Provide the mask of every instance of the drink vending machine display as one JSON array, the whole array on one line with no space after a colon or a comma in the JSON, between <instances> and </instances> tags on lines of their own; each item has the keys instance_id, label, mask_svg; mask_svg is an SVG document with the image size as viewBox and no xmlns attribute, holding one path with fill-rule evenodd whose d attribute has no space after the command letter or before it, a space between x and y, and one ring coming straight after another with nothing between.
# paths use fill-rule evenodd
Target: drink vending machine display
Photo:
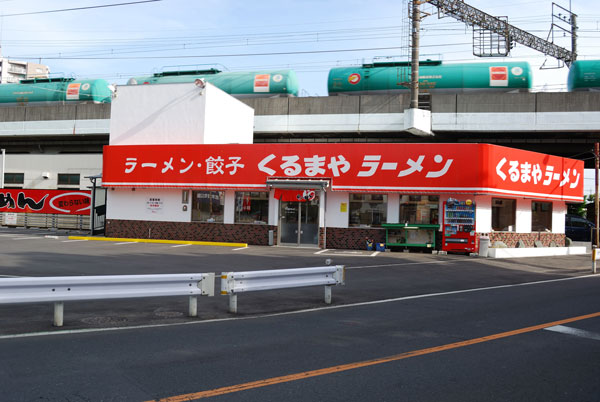
<instances>
[{"instance_id":1,"label":"drink vending machine display","mask_svg":"<svg viewBox=\"0 0 600 402\"><path fill-rule=\"evenodd\" d=\"M465 252L469 253L477 251L477 238L475 232L475 203L470 200L464 201L459 201L451 198L443 203L443 229L442 250L453 252Z\"/></svg>"}]
</instances>

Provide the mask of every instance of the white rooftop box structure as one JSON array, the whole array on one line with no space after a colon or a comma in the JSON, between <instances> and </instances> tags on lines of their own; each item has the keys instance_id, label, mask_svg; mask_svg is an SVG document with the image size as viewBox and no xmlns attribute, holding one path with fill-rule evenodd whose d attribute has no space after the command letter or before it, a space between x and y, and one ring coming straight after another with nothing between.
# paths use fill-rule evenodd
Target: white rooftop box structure
<instances>
[{"instance_id":1,"label":"white rooftop box structure","mask_svg":"<svg viewBox=\"0 0 600 402\"><path fill-rule=\"evenodd\" d=\"M228 143L251 144L253 140L253 132L254 110L213 85L197 80L197 83L189 83L119 86L111 107L110 132L109 145L187 144L224 144Z\"/></svg>"}]
</instances>

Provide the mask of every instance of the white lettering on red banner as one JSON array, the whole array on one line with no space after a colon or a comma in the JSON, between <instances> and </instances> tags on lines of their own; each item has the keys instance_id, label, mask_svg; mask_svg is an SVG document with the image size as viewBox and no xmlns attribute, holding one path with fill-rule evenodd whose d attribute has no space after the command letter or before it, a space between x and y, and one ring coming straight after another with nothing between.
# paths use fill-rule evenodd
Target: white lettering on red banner
<instances>
[{"instance_id":1,"label":"white lettering on red banner","mask_svg":"<svg viewBox=\"0 0 600 402\"><path fill-rule=\"evenodd\" d=\"M297 155L286 155L281 157L281 162L278 166L286 177L295 177L301 175L308 177L323 175L327 172L326 166L332 176L337 177L348 172L351 167L350 163L342 154L331 158L327 165L325 156L315 155L305 158L300 162L301 158ZM223 156L210 156L206 161L206 175L222 175L226 172L230 175L235 175L239 169L243 169L245 165L241 163L243 157L227 157L231 163L225 165ZM397 170L398 162L381 162L382 155L365 155L361 166L365 169L358 172L356 177L370 177L374 175L380 170ZM399 171L397 177L402 177L423 171L424 155L419 155L416 161L409 158L404 162L409 168ZM277 171L269 167L270 162L277 158L274 154L270 154L258 163L258 170L269 175L274 175ZM444 176L450 170L453 160L448 158L439 171L426 171L425 178L436 178ZM133 173L137 165L137 157L127 157L124 166L124 173L128 174ZM163 168L161 170L162 175L173 170L173 161L174 157L170 157L168 161L162 161ZM190 171L194 165L193 161L185 167L178 170L179 174L195 173ZM156 168L160 165L156 162L143 162L140 166ZM436 155L433 159L437 164L441 164L445 161L443 155ZM184 158L179 158L183 166L187 163ZM198 164L197 168L201 168L201 164Z\"/></svg>"},{"instance_id":2,"label":"white lettering on red banner","mask_svg":"<svg viewBox=\"0 0 600 402\"><path fill-rule=\"evenodd\" d=\"M558 185L562 187L569 183L569 188L575 188L579 185L579 181L582 173L576 169L567 169L561 172L555 172L555 167L551 165L546 165L544 174L539 163L534 165L526 161L522 163L517 160L508 161L509 169L504 169L507 162L507 158L502 158L496 167L496 174L504 181L508 179L514 183L518 182L525 183L533 182L533 184L537 184L541 182L543 186ZM573 181L570 180L572 176Z\"/></svg>"},{"instance_id":3,"label":"white lettering on red banner","mask_svg":"<svg viewBox=\"0 0 600 402\"><path fill-rule=\"evenodd\" d=\"M213 145L139 145L107 146L104 150L103 185L109 187L123 186L132 187L231 188L267 189L266 180L271 177L294 179L325 179L330 181L330 189L334 191L389 191L393 192L428 191L437 193L470 192L481 194L511 194L529 197L579 201L583 198L583 162L575 160L488 144L318 144L235 144Z\"/></svg>"}]
</instances>

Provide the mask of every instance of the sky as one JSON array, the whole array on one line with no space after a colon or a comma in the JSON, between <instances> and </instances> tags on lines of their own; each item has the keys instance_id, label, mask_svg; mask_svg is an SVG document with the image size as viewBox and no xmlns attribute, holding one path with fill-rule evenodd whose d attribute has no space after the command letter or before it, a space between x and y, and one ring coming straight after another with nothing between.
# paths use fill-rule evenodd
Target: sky
<instances>
[{"instance_id":1,"label":"sky","mask_svg":"<svg viewBox=\"0 0 600 402\"><path fill-rule=\"evenodd\" d=\"M213 67L231 71L247 71L290 68L295 70L299 79L301 96L327 96L327 72L332 67L353 65L380 60L406 60L409 50L407 0L385 1L289 0L249 2L240 0L145 0L64 0L44 1L0 0L0 43L3 56L11 59L41 62L50 66L53 75L83 78L103 78L112 83L125 83L129 77L159 72L168 69L200 69ZM422 21L421 59L440 59L446 62L489 61L472 55L472 29L448 17L439 19L435 7L426 4L421 8L432 15ZM507 0L503 2L486 0L468 0L469 4L493 15L508 17L508 22L546 39L551 25L552 2L548 0L528 1ZM580 33L578 58L600 58L600 11L590 1L574 0L571 7L578 16ZM511 54L510 60L527 60L534 68L534 90L565 90L567 69L538 70L541 65L556 67L557 61L518 44ZM570 48L570 38L555 35L556 44ZM557 4L569 8L569 0L557 0ZM123 3L133 4L100 8L96 7ZM72 8L84 9L58 12L46 12Z\"/></svg>"},{"instance_id":2,"label":"sky","mask_svg":"<svg viewBox=\"0 0 600 402\"><path fill-rule=\"evenodd\" d=\"M216 68L226 71L254 71L293 68L298 76L301 96L327 96L327 73L331 67L356 65L375 61L406 60L410 52L408 11L407 0L384 1L328 0L263 0L256 2L236 0L29 0L0 0L0 45L3 58L45 63L54 77L101 78L116 84L125 84L130 77L177 69L182 70ZM454 62L487 62L491 59L472 56L472 29L449 17L440 18L432 5L423 5L422 10L430 15L422 20L421 58ZM466 0L469 4L491 15L507 17L510 24L547 39L551 27L553 6L551 0ZM600 11L595 0L554 0L557 4L576 13L579 31L578 59L600 59ZM527 61L533 66L533 91L566 91L567 68L540 69L541 65L558 68L559 62L517 43L508 58L499 60ZM570 49L570 38L557 29L554 38L557 45ZM594 180L586 177L586 194Z\"/></svg>"}]
</instances>

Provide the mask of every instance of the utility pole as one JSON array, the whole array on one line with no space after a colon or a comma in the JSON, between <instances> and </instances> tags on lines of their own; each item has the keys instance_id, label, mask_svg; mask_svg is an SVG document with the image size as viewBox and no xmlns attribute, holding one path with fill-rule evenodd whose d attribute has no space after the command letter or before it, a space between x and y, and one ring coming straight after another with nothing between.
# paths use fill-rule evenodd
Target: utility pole
<instances>
[{"instance_id":1,"label":"utility pole","mask_svg":"<svg viewBox=\"0 0 600 402\"><path fill-rule=\"evenodd\" d=\"M5 177L6 155L6 151L5 149L1 149L2 161L2 176L0 176L0 189L3 189L5 184L4 177Z\"/></svg>"},{"instance_id":2,"label":"utility pole","mask_svg":"<svg viewBox=\"0 0 600 402\"><path fill-rule=\"evenodd\" d=\"M577 17L575 14L571 13L571 45L572 61L575 61L577 58L577 28L576 21Z\"/></svg>"},{"instance_id":3,"label":"utility pole","mask_svg":"<svg viewBox=\"0 0 600 402\"><path fill-rule=\"evenodd\" d=\"M411 69L411 96L410 109L419 109L419 57L420 35L420 0L411 0L412 8L412 38Z\"/></svg>"},{"instance_id":4,"label":"utility pole","mask_svg":"<svg viewBox=\"0 0 600 402\"><path fill-rule=\"evenodd\" d=\"M593 249L592 254L593 258L592 271L595 275L596 271L596 262L599 242L600 220L600 203L598 190L599 184L600 158L600 143L596 142L594 146L595 164L595 227L594 229L595 239L593 238L592 247Z\"/></svg>"}]
</instances>

